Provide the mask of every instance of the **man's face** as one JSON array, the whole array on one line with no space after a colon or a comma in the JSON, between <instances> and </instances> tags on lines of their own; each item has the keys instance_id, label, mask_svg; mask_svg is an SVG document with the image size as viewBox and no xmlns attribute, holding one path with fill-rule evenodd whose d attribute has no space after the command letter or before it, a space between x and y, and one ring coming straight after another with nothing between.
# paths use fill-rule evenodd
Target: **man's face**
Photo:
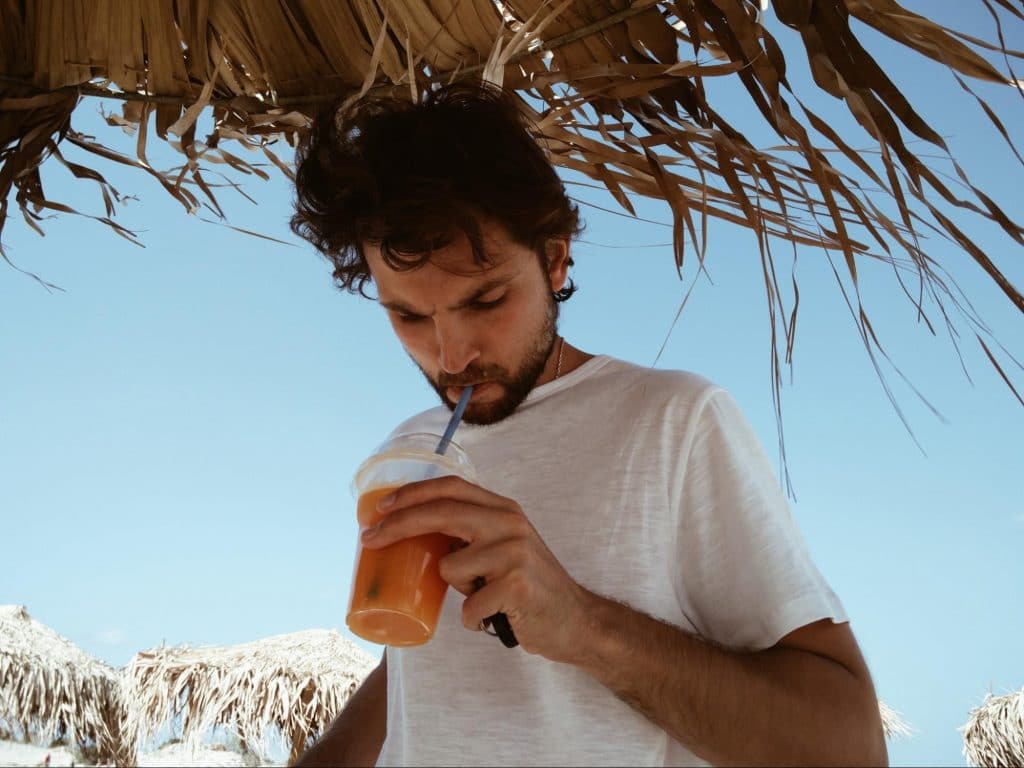
<instances>
[{"instance_id":1,"label":"man's face","mask_svg":"<svg viewBox=\"0 0 1024 768\"><path fill-rule=\"evenodd\" d=\"M463 420L473 424L491 424L508 417L532 390L550 357L556 334L557 307L551 294L565 283L565 261L557 255L546 270L536 252L512 241L501 225L481 223L483 242L491 263L475 264L469 240L461 232L451 244L435 251L430 260L418 269L397 272L385 263L378 244L364 243L363 247L378 294L379 303L386 308L393 327L404 348L450 410L455 407L464 386L474 384L474 391Z\"/></svg>"}]
</instances>

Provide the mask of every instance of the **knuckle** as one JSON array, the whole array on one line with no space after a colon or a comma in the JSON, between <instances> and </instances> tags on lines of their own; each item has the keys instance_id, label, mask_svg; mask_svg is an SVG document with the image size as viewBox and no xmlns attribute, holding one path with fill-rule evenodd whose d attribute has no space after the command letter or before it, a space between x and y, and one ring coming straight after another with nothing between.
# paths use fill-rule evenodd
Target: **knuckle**
<instances>
[{"instance_id":1,"label":"knuckle","mask_svg":"<svg viewBox=\"0 0 1024 768\"><path fill-rule=\"evenodd\" d=\"M510 538L500 544L502 557L504 558L508 565L510 575L520 572L525 564L527 553L527 548L525 542L520 538Z\"/></svg>"},{"instance_id":2,"label":"knuckle","mask_svg":"<svg viewBox=\"0 0 1024 768\"><path fill-rule=\"evenodd\" d=\"M499 497L499 503L510 512L520 516L525 516L522 508L516 500L508 497Z\"/></svg>"},{"instance_id":3,"label":"knuckle","mask_svg":"<svg viewBox=\"0 0 1024 768\"><path fill-rule=\"evenodd\" d=\"M531 528L530 524L521 510L517 508L507 510L504 516L508 527L516 536L521 537L527 535Z\"/></svg>"},{"instance_id":4,"label":"knuckle","mask_svg":"<svg viewBox=\"0 0 1024 768\"><path fill-rule=\"evenodd\" d=\"M513 595L517 603L522 604L526 604L529 600L532 591L530 583L522 570L518 568L513 568L506 577L509 592Z\"/></svg>"}]
</instances>

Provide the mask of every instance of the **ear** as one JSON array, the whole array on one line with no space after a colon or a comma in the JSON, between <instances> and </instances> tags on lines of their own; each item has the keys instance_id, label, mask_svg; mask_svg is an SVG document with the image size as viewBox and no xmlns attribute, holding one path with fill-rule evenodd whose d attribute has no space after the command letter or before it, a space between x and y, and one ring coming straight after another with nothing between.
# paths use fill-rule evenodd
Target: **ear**
<instances>
[{"instance_id":1,"label":"ear","mask_svg":"<svg viewBox=\"0 0 1024 768\"><path fill-rule=\"evenodd\" d=\"M552 292L557 292L565 286L567 280L570 256L570 246L569 239L565 237L551 237L545 245L548 276Z\"/></svg>"}]
</instances>

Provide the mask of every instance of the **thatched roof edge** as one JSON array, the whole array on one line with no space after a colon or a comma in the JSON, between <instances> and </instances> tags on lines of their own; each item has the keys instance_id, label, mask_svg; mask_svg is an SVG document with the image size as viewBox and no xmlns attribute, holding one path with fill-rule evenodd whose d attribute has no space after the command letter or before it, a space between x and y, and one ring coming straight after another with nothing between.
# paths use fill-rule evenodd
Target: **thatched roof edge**
<instances>
[{"instance_id":1,"label":"thatched roof edge","mask_svg":"<svg viewBox=\"0 0 1024 768\"><path fill-rule=\"evenodd\" d=\"M267 177L267 163L289 176L290 150L306 133L311 116L330 96L356 96L371 88L386 88L416 99L435 84L465 76L493 81L520 95L556 165L585 174L606 188L629 215L632 195L664 199L671 209L675 266L699 274L708 253L707 221L715 218L754 232L771 322L772 384L784 468L780 393L784 367L792 361L799 300L781 290L772 242L808 245L836 255L835 276L864 346L899 416L904 418L881 370L886 354L861 297L859 275L868 259L885 262L928 329L945 328L957 354L975 342L1019 401L1024 399L1012 379L1024 366L1001 346L933 254L930 236L969 256L1014 307L1024 313L1024 294L1008 279L993 253L973 240L963 220L994 224L1010 244L1024 245L1024 228L957 164L939 130L929 124L855 33L857 20L924 59L944 64L1005 141L1006 167L1024 166L1004 121L970 85L972 79L1024 91L1014 69L1024 54L1007 44L1003 26L1024 23L1024 12L1007 0L978 0L997 22L997 43L949 29L890 0L771 0L694 0L686 3L640 0L625 8L615 0L424 0L306 3L272 0L263 3L139 2L116 25L91 11L89 0L65 0L62 13L43 18L38 4L6 2L0 49L0 235L13 199L28 224L39 231L44 214L76 211L46 195L38 169L43 162L63 162L76 176L98 183L105 207L98 219L131 241L136 235L114 220L119 194L97 169L114 161L150 174L187 211L224 215L208 176L215 165L237 174ZM72 128L73 113L85 95L121 100L123 113L109 115L109 124L136 130L135 155L122 154ZM761 149L748 142L746 126L733 125L712 84L720 77L735 78L779 146ZM817 88L845 107L860 127L850 132L808 107L807 95L787 75L787 58L805 57ZM182 153L182 165L163 171L151 167L145 149L153 134ZM96 167L71 162L61 150L70 145L93 155ZM917 148L916 139L948 161L955 178ZM211 111L215 128L205 137L196 134L197 117ZM772 30L798 32L800 44L785 50ZM245 159L226 148L233 143L256 159Z\"/></svg>"},{"instance_id":2,"label":"thatched roof edge","mask_svg":"<svg viewBox=\"0 0 1024 768\"><path fill-rule=\"evenodd\" d=\"M969 713L967 723L960 729L963 734L963 754L970 766L990 766L994 768L1013 768L1024 765L1024 687L1017 691L998 696L988 693L983 702Z\"/></svg>"},{"instance_id":3,"label":"thatched roof edge","mask_svg":"<svg viewBox=\"0 0 1024 768\"><path fill-rule=\"evenodd\" d=\"M181 718L181 739L193 750L219 726L237 735L246 749L266 759L275 727L292 745L292 758L297 757L333 720L376 663L356 645L333 630L307 630L228 647L160 647L136 654L125 669L126 684L132 705L127 728L138 750L170 719Z\"/></svg>"},{"instance_id":4,"label":"thatched roof edge","mask_svg":"<svg viewBox=\"0 0 1024 768\"><path fill-rule=\"evenodd\" d=\"M0 718L19 728L27 736L48 742L56 738L79 744L92 743L100 759L116 761L120 765L134 765L136 755L127 742L123 728L127 715L121 677L116 670L87 654L68 640L31 617L24 606L0 606Z\"/></svg>"}]
</instances>

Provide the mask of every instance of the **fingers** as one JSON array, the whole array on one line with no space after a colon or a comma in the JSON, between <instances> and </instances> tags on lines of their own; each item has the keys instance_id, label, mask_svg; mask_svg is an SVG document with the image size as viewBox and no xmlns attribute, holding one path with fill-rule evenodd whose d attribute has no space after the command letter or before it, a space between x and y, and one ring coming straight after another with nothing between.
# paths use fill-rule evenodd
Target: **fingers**
<instances>
[{"instance_id":1,"label":"fingers","mask_svg":"<svg viewBox=\"0 0 1024 768\"><path fill-rule=\"evenodd\" d=\"M529 588L524 577L525 552L521 542L512 540L490 545L476 545L467 547L445 557L441 562L441 576L455 589L467 596L462 608L462 621L465 628L475 631L482 630L482 622L500 613L504 614L514 639L516 618L522 615L516 607L534 599L536 591Z\"/></svg>"},{"instance_id":2,"label":"fingers","mask_svg":"<svg viewBox=\"0 0 1024 768\"><path fill-rule=\"evenodd\" d=\"M518 507L513 500L498 495L456 476L447 476L428 480L413 482L404 485L378 503L378 510L389 514L401 509L422 504L439 499L445 498L483 506L513 509Z\"/></svg>"},{"instance_id":3,"label":"fingers","mask_svg":"<svg viewBox=\"0 0 1024 768\"><path fill-rule=\"evenodd\" d=\"M489 584L468 597L463 601L462 612L462 621L465 628L476 631L481 631L481 625L484 620L498 613L506 613L508 619L513 632L517 631L514 615L504 604L502 591L498 585Z\"/></svg>"},{"instance_id":4,"label":"fingers","mask_svg":"<svg viewBox=\"0 0 1024 768\"><path fill-rule=\"evenodd\" d=\"M398 510L385 516L377 525L368 528L362 533L361 541L364 546L375 549L387 546L402 539L433 533L441 533L469 542L476 541L480 535L480 519L479 508L474 505L448 500L440 500L420 505L412 509Z\"/></svg>"},{"instance_id":5,"label":"fingers","mask_svg":"<svg viewBox=\"0 0 1024 768\"><path fill-rule=\"evenodd\" d=\"M478 544L460 549L442 558L439 564L440 575L445 582L464 595L471 595L483 587L477 580L482 578L485 585L497 583L522 562L521 547L515 540L504 540L499 542L486 544Z\"/></svg>"},{"instance_id":6,"label":"fingers","mask_svg":"<svg viewBox=\"0 0 1024 768\"><path fill-rule=\"evenodd\" d=\"M433 533L442 533L469 543L477 542L485 537L491 541L504 539L527 533L529 524L518 508L486 508L479 505L449 498L439 498L403 508L392 508L377 525L369 528L362 535L362 545L371 548L381 548L402 539Z\"/></svg>"}]
</instances>

